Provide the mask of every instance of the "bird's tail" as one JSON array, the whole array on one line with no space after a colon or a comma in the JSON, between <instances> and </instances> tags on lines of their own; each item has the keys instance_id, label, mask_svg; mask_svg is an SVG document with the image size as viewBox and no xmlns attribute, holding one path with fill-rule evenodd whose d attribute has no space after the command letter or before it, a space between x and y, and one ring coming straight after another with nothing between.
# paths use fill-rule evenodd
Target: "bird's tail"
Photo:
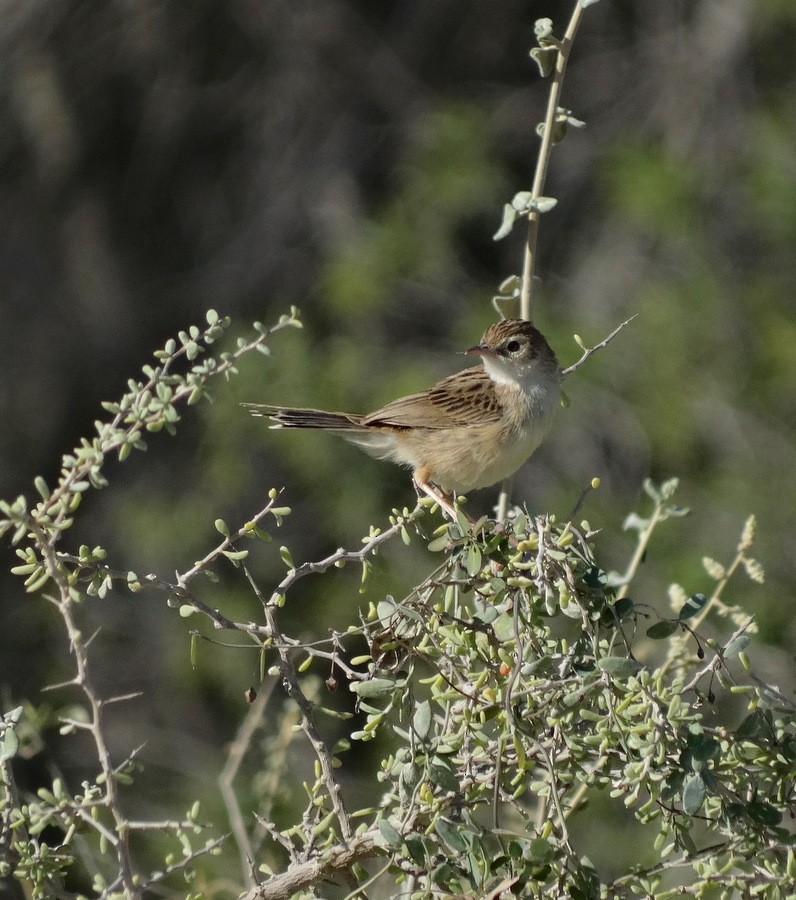
<instances>
[{"instance_id":1,"label":"bird's tail","mask_svg":"<svg viewBox=\"0 0 796 900\"><path fill-rule=\"evenodd\" d=\"M310 428L343 430L360 429L362 416L339 412L331 412L307 408L294 408L274 406L264 404L242 403L243 407L247 409L253 416L268 417L274 422L273 428Z\"/></svg>"}]
</instances>

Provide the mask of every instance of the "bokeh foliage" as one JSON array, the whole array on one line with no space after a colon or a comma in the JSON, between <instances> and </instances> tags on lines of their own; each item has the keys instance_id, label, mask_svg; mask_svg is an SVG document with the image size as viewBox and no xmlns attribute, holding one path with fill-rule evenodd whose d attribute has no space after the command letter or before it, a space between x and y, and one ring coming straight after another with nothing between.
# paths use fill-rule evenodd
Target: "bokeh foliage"
<instances>
[{"instance_id":1,"label":"bokeh foliage","mask_svg":"<svg viewBox=\"0 0 796 900\"><path fill-rule=\"evenodd\" d=\"M452 353L470 345L493 315L487 299L518 264L520 235L492 243L501 204L527 183L545 88L527 54L536 17L566 15L563 4L400 3L226 4L29 2L17 4L2 21L0 302L0 496L25 493L37 473L53 481L61 454L91 429L101 401L116 396L152 349L208 308L267 320L294 301L303 309L306 330L289 335L276 358L243 360L240 375L180 430L119 470L116 492L86 497L87 530L75 540L109 547L118 566L189 566L212 538L215 517L243 522L271 485L283 486L296 514L285 522L286 541L310 560L359 539L363 525L412 500L406 478L328 437L272 434L239 413L239 399L364 409L426 385L460 365ZM590 9L571 64L565 99L587 128L571 133L555 154L548 192L560 201L543 222L536 318L564 362L578 355L572 332L596 341L630 313L642 314L609 351L594 358L567 387L572 400L551 439L515 481L515 494L533 509L565 516L594 474L604 479L585 512L603 525L603 565L622 568L632 547L619 528L645 477L679 473L694 513L675 528L663 527L639 579L645 601L662 611L668 583L705 579L700 556L724 557L734 546L739 525L753 510L769 582L745 597L770 647L767 666L786 694L792 693L794 635L789 600L796 586L793 528L796 409L793 307L796 168L794 145L793 3L700 2L691 5L600 3ZM159 605L112 594L101 613L114 650L102 666L115 692L142 689L149 700L113 719L122 746L132 732L148 736L150 796L193 797L206 766L217 764L243 710L242 691L260 675L256 655L203 645L191 670L183 625ZM52 647L64 647L52 621L10 582L3 583L2 675L11 707L42 684L70 674ZM313 634L350 616L365 599L347 570L318 591L297 585L296 615ZM409 588L428 563L422 546L383 552L370 590ZM251 616L251 596L229 588L225 607ZM38 760L23 775L34 790L44 777ZM264 579L280 570L276 556L263 557ZM492 496L471 500L486 511ZM80 766L67 752L62 767Z\"/></svg>"}]
</instances>

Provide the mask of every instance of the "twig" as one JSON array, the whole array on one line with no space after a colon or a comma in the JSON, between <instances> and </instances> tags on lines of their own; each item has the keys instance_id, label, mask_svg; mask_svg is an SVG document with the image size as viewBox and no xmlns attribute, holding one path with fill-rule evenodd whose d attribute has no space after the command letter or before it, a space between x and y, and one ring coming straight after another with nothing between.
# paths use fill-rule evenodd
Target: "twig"
<instances>
[{"instance_id":1,"label":"twig","mask_svg":"<svg viewBox=\"0 0 796 900\"><path fill-rule=\"evenodd\" d=\"M595 488L591 484L585 488L581 489L579 496L568 517L568 521L571 521L575 519L589 495Z\"/></svg>"},{"instance_id":2,"label":"twig","mask_svg":"<svg viewBox=\"0 0 796 900\"><path fill-rule=\"evenodd\" d=\"M690 682L681 689L680 694L684 693L695 688L699 681L706 675L715 672L723 666L724 662L724 651L733 641L747 630L754 619L750 617L748 621L739 627L732 635L724 648L717 650L713 658L694 675Z\"/></svg>"},{"instance_id":3,"label":"twig","mask_svg":"<svg viewBox=\"0 0 796 900\"><path fill-rule=\"evenodd\" d=\"M263 637L268 637L270 633L266 626L260 625L254 622L238 622L231 620L222 614L218 609L207 604L195 597L190 591L185 588L161 578L155 574L146 575L144 580L151 586L160 588L180 598L210 619L217 630L234 630Z\"/></svg>"},{"instance_id":4,"label":"twig","mask_svg":"<svg viewBox=\"0 0 796 900\"><path fill-rule=\"evenodd\" d=\"M321 574L339 562L360 562L377 549L380 545L399 533L401 529L424 512L424 507L418 505L408 517L399 517L391 527L369 538L360 550L354 551L340 548L324 559L316 562L306 562L289 570L287 574L274 591L268 605L275 603L286 594L296 581L310 574Z\"/></svg>"},{"instance_id":5,"label":"twig","mask_svg":"<svg viewBox=\"0 0 796 900\"><path fill-rule=\"evenodd\" d=\"M639 315L635 314L623 322L608 335L603 341L592 347L584 350L580 358L573 364L561 370L562 377L566 377L582 365L592 354L608 345L619 333L624 328Z\"/></svg>"},{"instance_id":6,"label":"twig","mask_svg":"<svg viewBox=\"0 0 796 900\"><path fill-rule=\"evenodd\" d=\"M183 870L194 860L206 854L210 853L221 845L226 838L225 835L207 843L204 847L192 851L170 865L169 865L141 885L137 890L136 897L143 896L148 896L152 894L151 889L157 884L166 880L170 875ZM107 892L102 896L108 896Z\"/></svg>"},{"instance_id":7,"label":"twig","mask_svg":"<svg viewBox=\"0 0 796 900\"><path fill-rule=\"evenodd\" d=\"M129 824L121 809L116 770L112 764L110 750L105 736L104 719L105 703L100 697L90 677L88 657L84 640L75 618L73 601L70 587L53 544L59 534L47 535L37 521L30 517L29 526L39 549L47 572L59 591L58 608L67 630L71 650L74 655L76 668L75 684L79 685L87 699L91 710L90 728L105 785L105 803L114 820L116 836L115 847L120 868L119 880L127 895L131 897L137 896L139 892L134 880L133 868L129 845Z\"/></svg>"},{"instance_id":8,"label":"twig","mask_svg":"<svg viewBox=\"0 0 796 900\"><path fill-rule=\"evenodd\" d=\"M745 555L745 547L742 541L738 548L735 557L715 586L713 591L705 604L696 616L688 623L692 632L697 631L704 621L711 610L722 602L721 597L727 585L742 562ZM666 674L675 662L677 656L671 655L662 665L659 671L661 675ZM751 620L745 624L744 629L748 628L751 623ZM648 530L650 534L653 526L652 521Z\"/></svg>"},{"instance_id":9,"label":"twig","mask_svg":"<svg viewBox=\"0 0 796 900\"><path fill-rule=\"evenodd\" d=\"M249 748L254 734L262 722L264 711L276 681L272 679L267 688L259 693L240 726L234 740L229 747L227 760L218 778L219 787L226 807L232 831L240 853L243 871L249 887L253 887L256 883L252 870L254 857L254 852L246 829L238 800L232 785L245 755Z\"/></svg>"},{"instance_id":10,"label":"twig","mask_svg":"<svg viewBox=\"0 0 796 900\"><path fill-rule=\"evenodd\" d=\"M194 566L182 574L178 574L178 585L181 589L191 580L226 551L233 547L235 542L245 537L250 537L254 527L274 508L274 504L281 491L272 490L273 496L269 497L268 503L247 522L233 534L225 535L225 539L208 553L203 559L196 562Z\"/></svg>"},{"instance_id":11,"label":"twig","mask_svg":"<svg viewBox=\"0 0 796 900\"><path fill-rule=\"evenodd\" d=\"M256 583L248 571L244 569L247 578L255 594L260 600L263 606L268 626L276 642L279 656L279 668L284 686L289 696L299 707L301 714L301 725L316 754L333 810L339 822L342 836L347 841L351 839L353 832L349 816L345 808L341 789L334 772L331 755L317 730L313 719L314 707L304 694L299 683L298 676L290 657L290 650L284 641L276 619L276 605L265 601Z\"/></svg>"},{"instance_id":12,"label":"twig","mask_svg":"<svg viewBox=\"0 0 796 900\"><path fill-rule=\"evenodd\" d=\"M639 535L635 551L621 579L620 586L616 596L617 600L623 599L628 593L630 585L645 557L649 543L658 524L666 518L666 509L662 501L657 499L652 515Z\"/></svg>"},{"instance_id":13,"label":"twig","mask_svg":"<svg viewBox=\"0 0 796 900\"><path fill-rule=\"evenodd\" d=\"M626 875L620 876L608 884L609 892L637 879L649 878L659 873L672 869L683 867L692 867L695 861L702 859L719 856L733 849L733 844L730 840L707 846L694 852L684 852L681 856L671 858L645 868L640 867ZM736 869L733 873L734 878L751 878L753 873L743 873Z\"/></svg>"},{"instance_id":14,"label":"twig","mask_svg":"<svg viewBox=\"0 0 796 900\"><path fill-rule=\"evenodd\" d=\"M224 616L218 609L211 607L193 596L187 587L190 581L234 546L235 542L245 537L250 537L253 529L274 507L278 492L268 500L266 505L234 533L226 535L222 541L191 568L185 572L176 574L176 583L172 583L153 574L145 576L144 580L151 585L164 588L193 606L212 620L216 629L237 630L267 637L269 633L264 627L255 623L236 623Z\"/></svg>"}]
</instances>

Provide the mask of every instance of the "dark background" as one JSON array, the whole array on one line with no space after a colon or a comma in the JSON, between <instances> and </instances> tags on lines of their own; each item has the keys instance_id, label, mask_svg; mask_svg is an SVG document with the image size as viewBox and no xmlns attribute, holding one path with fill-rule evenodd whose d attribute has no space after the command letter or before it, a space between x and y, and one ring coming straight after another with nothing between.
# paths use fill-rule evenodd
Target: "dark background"
<instances>
[{"instance_id":1,"label":"dark background","mask_svg":"<svg viewBox=\"0 0 796 900\"><path fill-rule=\"evenodd\" d=\"M562 34L571 4L432 0L371 3L140 0L130 3L17 0L0 13L0 497L31 492L35 474L55 482L61 460L160 345L213 308L234 318L233 335L245 334L252 318L272 322L293 303L300 307L306 329L276 336L271 357L244 360L239 379L215 385L215 403L187 410L177 438L153 436L148 453L108 467L111 488L87 497L63 548L103 544L115 568L168 575L188 568L216 543L215 517L237 526L263 505L269 486L285 487L284 502L296 509L275 543L289 543L297 560L318 558L340 545L355 547L371 521L383 525L392 506L414 505L407 473L374 461L327 435L270 432L239 410L242 399L366 411L462 367L456 352L474 343L495 314L489 301L501 280L521 267L522 233L493 243L503 203L530 184L547 89L529 56L535 18L549 14ZM634 312L640 318L566 383L570 400L548 442L514 479L515 499L565 517L593 475L603 480L580 514L604 530L597 547L604 567L624 569L634 542L620 527L631 508L647 511L641 481L678 475L690 518L661 526L638 586L645 601L665 612L669 583L709 591L702 555L729 561L748 513L760 518L757 554L769 575L764 588L740 578L727 597L756 615L761 634L751 656L788 694L793 692L796 464L796 190L794 48L796 11L791 1L604 2L586 10L565 86L563 103L587 123L555 149L546 190L559 204L542 218L535 318L566 365L579 355L573 332L592 345ZM118 593L87 608L87 621L104 628L94 659L105 694L142 690L144 698L115 711L114 749L120 756L147 739L141 785L164 817L200 793L219 822L212 782L244 709L243 690L259 680L256 654L201 643L197 669L189 668L187 624L156 595ZM53 610L8 576L0 585L0 670L6 705L41 700L41 685L69 677L72 664ZM362 603L411 586L433 566L422 543L388 549L364 598L353 570L301 584L284 615L296 634L318 636L349 623ZM256 601L233 574L202 598L234 617L257 618ZM67 741L50 749L69 779L84 775L85 750ZM266 589L284 572L274 547L263 547L251 563ZM475 510L489 510L494 491L472 497ZM46 697L53 707L70 700L63 693Z\"/></svg>"}]
</instances>

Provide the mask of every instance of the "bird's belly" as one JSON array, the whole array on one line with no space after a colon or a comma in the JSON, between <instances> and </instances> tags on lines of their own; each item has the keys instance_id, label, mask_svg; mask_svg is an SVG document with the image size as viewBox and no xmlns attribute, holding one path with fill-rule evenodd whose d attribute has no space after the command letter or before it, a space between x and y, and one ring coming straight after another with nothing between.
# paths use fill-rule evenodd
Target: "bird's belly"
<instances>
[{"instance_id":1,"label":"bird's belly","mask_svg":"<svg viewBox=\"0 0 796 900\"><path fill-rule=\"evenodd\" d=\"M549 415L541 421L537 420L529 427L507 429L505 423L492 423L482 426L408 432L399 438L393 458L416 469L423 467L430 473L428 478L447 491L462 493L492 485L514 473L538 447L549 430Z\"/></svg>"}]
</instances>

